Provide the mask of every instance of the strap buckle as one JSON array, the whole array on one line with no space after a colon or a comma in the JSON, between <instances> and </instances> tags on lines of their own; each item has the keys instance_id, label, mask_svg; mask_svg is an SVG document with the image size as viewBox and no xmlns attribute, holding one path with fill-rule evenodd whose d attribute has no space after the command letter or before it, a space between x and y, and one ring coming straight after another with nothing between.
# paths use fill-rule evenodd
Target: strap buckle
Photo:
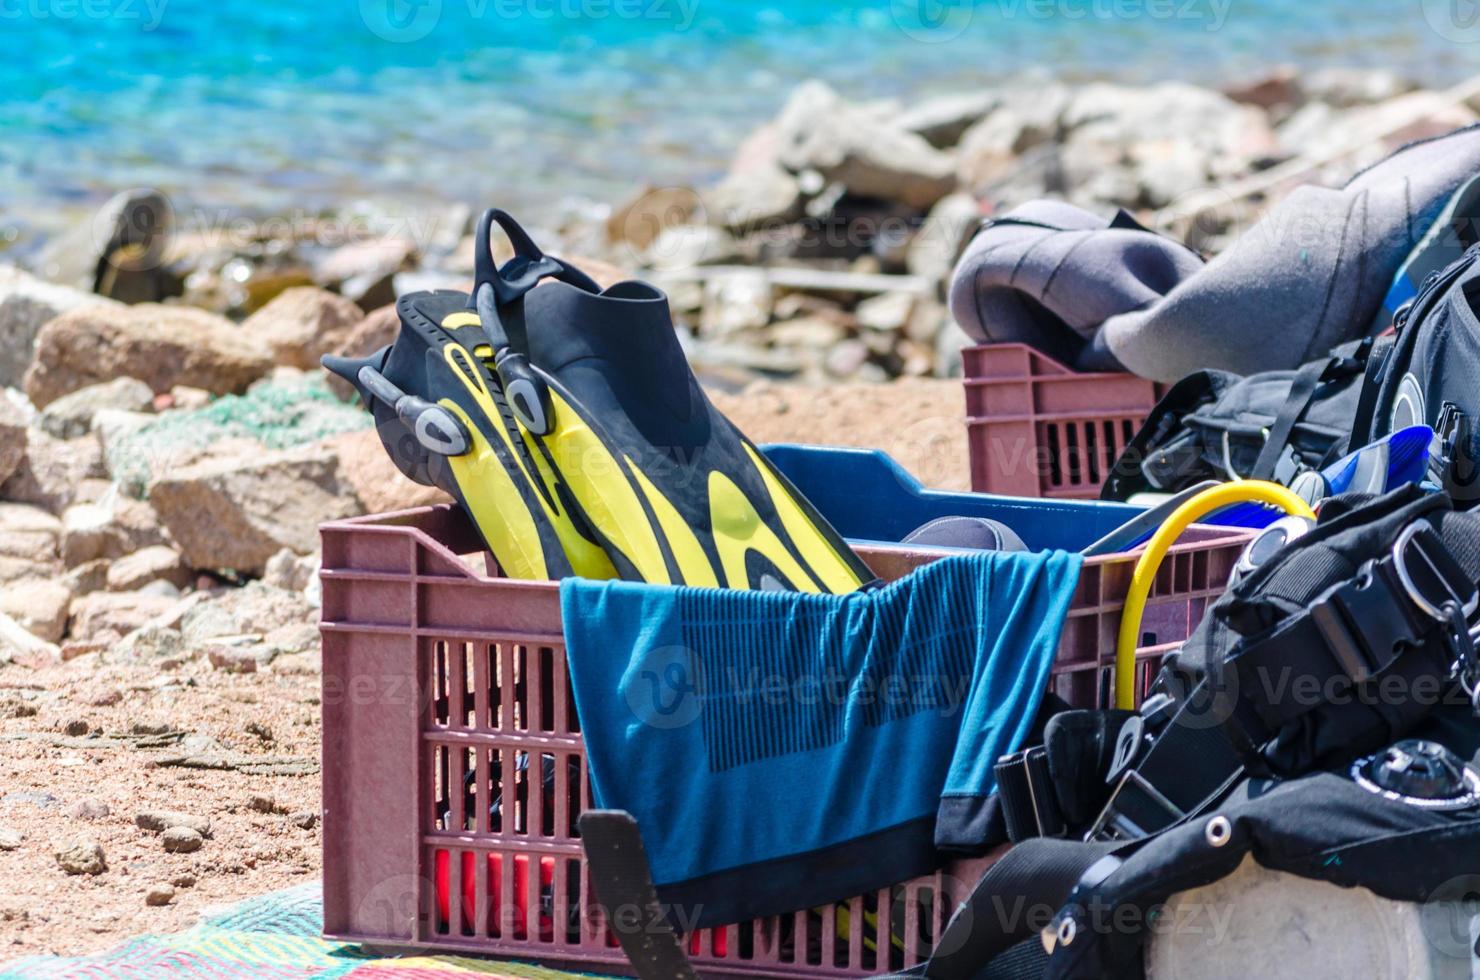
<instances>
[{"instance_id":1,"label":"strap buckle","mask_svg":"<svg viewBox=\"0 0 1480 980\"><path fill-rule=\"evenodd\" d=\"M1432 626L1449 627L1445 634L1456 656L1450 672L1466 683L1466 691L1480 691L1480 660L1474 651L1480 628L1467 625L1480 607L1480 591L1446 549L1434 528L1426 521L1416 521L1401 532L1386 559L1367 563L1355 579L1333 588L1310 607L1310 616L1325 640L1332 656L1354 682L1361 683L1386 670L1408 645L1420 644Z\"/></svg>"},{"instance_id":2,"label":"strap buckle","mask_svg":"<svg viewBox=\"0 0 1480 980\"><path fill-rule=\"evenodd\" d=\"M1419 641L1424 631L1412 611L1415 607L1406 595L1393 560L1372 560L1363 565L1354 578L1331 588L1310 606L1309 615L1325 644L1328 652L1351 681L1360 684L1387 670L1402 652Z\"/></svg>"},{"instance_id":3,"label":"strap buckle","mask_svg":"<svg viewBox=\"0 0 1480 980\"><path fill-rule=\"evenodd\" d=\"M1170 826L1186 816L1185 812L1160 792L1136 770L1132 768L1123 775L1086 837L1086 840L1111 841L1129 841L1143 838Z\"/></svg>"},{"instance_id":4,"label":"strap buckle","mask_svg":"<svg viewBox=\"0 0 1480 980\"><path fill-rule=\"evenodd\" d=\"M1476 713L1480 715L1480 654L1476 651L1480 638L1480 625L1471 626L1470 621L1480 607L1480 591L1444 547L1431 525L1417 522L1404 530L1395 543L1393 553L1395 571L1408 597L1416 607L1439 623L1448 625L1447 639L1453 659L1449 667L1450 675L1467 694Z\"/></svg>"},{"instance_id":5,"label":"strap buckle","mask_svg":"<svg viewBox=\"0 0 1480 980\"><path fill-rule=\"evenodd\" d=\"M1398 537L1392 551L1393 566L1406 595L1416 607L1438 623L1448 623L1453 619L1451 610L1457 606L1467 622L1480 606L1480 592L1444 546L1433 527L1426 520L1410 524Z\"/></svg>"},{"instance_id":6,"label":"strap buckle","mask_svg":"<svg viewBox=\"0 0 1480 980\"><path fill-rule=\"evenodd\" d=\"M1480 608L1480 592L1450 555L1428 521L1417 521L1402 530L1386 559L1367 562L1355 578L1330 589L1311 606L1310 615L1336 661L1353 682L1362 683L1388 669L1406 647L1421 643L1431 626L1450 624L1456 609L1465 622Z\"/></svg>"}]
</instances>

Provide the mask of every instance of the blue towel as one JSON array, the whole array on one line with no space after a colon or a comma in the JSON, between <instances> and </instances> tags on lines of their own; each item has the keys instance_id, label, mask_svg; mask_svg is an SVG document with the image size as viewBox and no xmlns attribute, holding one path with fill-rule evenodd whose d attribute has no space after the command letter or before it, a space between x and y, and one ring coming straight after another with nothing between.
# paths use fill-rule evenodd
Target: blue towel
<instances>
[{"instance_id":1,"label":"blue towel","mask_svg":"<svg viewBox=\"0 0 1480 980\"><path fill-rule=\"evenodd\" d=\"M970 553L944 558L876 591L834 595L685 588L569 579L562 582L562 613L576 705L586 742L594 803L636 816L663 901L687 911L689 927L726 923L824 904L907 879L939 866L937 817L959 823L981 809L994 787L993 763L1025 740L1039 707L1082 561L1078 554L1052 553Z\"/></svg>"}]
</instances>

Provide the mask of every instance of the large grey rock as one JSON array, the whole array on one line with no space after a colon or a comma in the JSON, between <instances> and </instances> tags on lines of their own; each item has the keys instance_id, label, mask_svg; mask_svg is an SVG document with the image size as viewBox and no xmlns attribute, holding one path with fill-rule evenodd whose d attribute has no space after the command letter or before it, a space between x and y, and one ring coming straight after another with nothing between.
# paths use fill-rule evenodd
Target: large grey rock
<instances>
[{"instance_id":1,"label":"large grey rock","mask_svg":"<svg viewBox=\"0 0 1480 980\"><path fill-rule=\"evenodd\" d=\"M225 590L197 603L185 612L181 620L181 632L187 645L198 646L225 638L250 637L277 639L286 633L296 633L296 626L316 626L316 610L301 593L278 587L260 580L251 582L241 588Z\"/></svg>"},{"instance_id":2,"label":"large grey rock","mask_svg":"<svg viewBox=\"0 0 1480 980\"><path fill-rule=\"evenodd\" d=\"M128 592L97 592L75 599L70 606L70 636L74 639L113 643L151 623L155 619L168 613L181 600L140 591Z\"/></svg>"},{"instance_id":3,"label":"large grey rock","mask_svg":"<svg viewBox=\"0 0 1480 980\"><path fill-rule=\"evenodd\" d=\"M190 571L184 564L178 551L166 545L152 545L125 555L112 563L107 572L106 585L109 590L124 592L143 588L156 581L166 581L179 588L184 588L192 578Z\"/></svg>"},{"instance_id":4,"label":"large grey rock","mask_svg":"<svg viewBox=\"0 0 1480 980\"><path fill-rule=\"evenodd\" d=\"M19 468L25 457L27 441L27 420L21 409L0 391L0 485L4 484L9 477Z\"/></svg>"},{"instance_id":5,"label":"large grey rock","mask_svg":"<svg viewBox=\"0 0 1480 980\"><path fill-rule=\"evenodd\" d=\"M278 364L309 370L318 368L321 355L338 350L365 316L360 307L346 297L316 287L295 287L284 291L242 323L240 330L250 338L267 346Z\"/></svg>"},{"instance_id":6,"label":"large grey rock","mask_svg":"<svg viewBox=\"0 0 1480 980\"><path fill-rule=\"evenodd\" d=\"M1062 86L1048 85L1030 99L1019 96L1005 102L986 115L962 135L957 150L957 175L962 189L979 195L995 188L1024 166L1023 156L1059 138L1061 116L1071 100L1069 90Z\"/></svg>"},{"instance_id":7,"label":"large grey rock","mask_svg":"<svg viewBox=\"0 0 1480 980\"><path fill-rule=\"evenodd\" d=\"M8 615L0 611L0 666L16 661L34 665L57 662L60 658L60 648L32 633Z\"/></svg>"},{"instance_id":8,"label":"large grey rock","mask_svg":"<svg viewBox=\"0 0 1480 980\"><path fill-rule=\"evenodd\" d=\"M122 305L86 292L40 279L12 265L0 265L0 388L20 386L26 370L33 359L37 334L46 322L61 314L85 305L105 304L116 307Z\"/></svg>"},{"instance_id":9,"label":"large grey rock","mask_svg":"<svg viewBox=\"0 0 1480 980\"><path fill-rule=\"evenodd\" d=\"M869 331L892 333L902 332L913 313L917 300L913 294L901 292L891 292L878 294L860 302L854 311L859 325Z\"/></svg>"},{"instance_id":10,"label":"large grey rock","mask_svg":"<svg viewBox=\"0 0 1480 980\"><path fill-rule=\"evenodd\" d=\"M932 146L925 138L900 127L897 122L868 107L850 104L824 83L813 80L798 88L776 121L780 163L792 172L815 171L829 181L841 184L855 195L902 203L923 211L955 187L954 158Z\"/></svg>"},{"instance_id":11,"label":"large grey rock","mask_svg":"<svg viewBox=\"0 0 1480 980\"><path fill-rule=\"evenodd\" d=\"M21 579L49 577L60 573L59 543L62 526L56 517L44 510L27 504L0 502L0 582L9 582Z\"/></svg>"},{"instance_id":12,"label":"large grey rock","mask_svg":"<svg viewBox=\"0 0 1480 980\"><path fill-rule=\"evenodd\" d=\"M59 440L33 426L27 433L21 458L13 473L0 486L0 499L39 506L57 515L75 503L96 499L102 494L96 489L108 475L103 461L102 446L92 434L71 440Z\"/></svg>"},{"instance_id":13,"label":"large grey rock","mask_svg":"<svg viewBox=\"0 0 1480 980\"><path fill-rule=\"evenodd\" d=\"M239 392L273 368L271 352L264 346L251 342L236 325L218 315L185 307L145 304L131 307L84 307L63 314L45 325L37 339L36 358L25 377L25 389L34 404L41 409L66 394L95 383L123 376L137 377L157 393L167 393L174 385L186 385L220 393Z\"/></svg>"},{"instance_id":14,"label":"large grey rock","mask_svg":"<svg viewBox=\"0 0 1480 980\"><path fill-rule=\"evenodd\" d=\"M74 439L86 435L91 429L94 416L100 411L111 410L147 412L152 409L155 393L149 385L133 377L119 377L109 381L88 386L63 396L50 404L37 416L36 423L42 430L58 439Z\"/></svg>"},{"instance_id":15,"label":"large grey rock","mask_svg":"<svg viewBox=\"0 0 1480 980\"><path fill-rule=\"evenodd\" d=\"M74 595L62 579L32 579L6 583L0 590L0 612L9 616L32 634L50 643L60 643L66 632L70 604Z\"/></svg>"},{"instance_id":16,"label":"large grey rock","mask_svg":"<svg viewBox=\"0 0 1480 980\"><path fill-rule=\"evenodd\" d=\"M804 197L798 179L777 164L767 163L728 175L704 195L705 210L709 220L734 233L743 233L793 221L801 217Z\"/></svg>"},{"instance_id":17,"label":"large grey rock","mask_svg":"<svg viewBox=\"0 0 1480 980\"><path fill-rule=\"evenodd\" d=\"M1138 143L1130 148L1128 163L1136 178L1140 192L1139 203L1148 208L1163 208L1190 193L1206 186L1209 180L1209 160L1203 151L1184 140L1158 140Z\"/></svg>"},{"instance_id":18,"label":"large grey rock","mask_svg":"<svg viewBox=\"0 0 1480 980\"><path fill-rule=\"evenodd\" d=\"M1203 157L1203 170L1208 180L1230 178L1248 173L1258 161L1279 154L1279 143L1264 113L1251 106L1237 104L1218 92L1182 83L1167 82L1137 89L1108 83L1094 83L1077 90L1062 113L1061 122L1067 135L1062 155L1070 188L1089 179L1109 165L1128 162L1134 145L1161 141L1182 143ZM1136 200L1120 200L1119 205L1136 205Z\"/></svg>"},{"instance_id":19,"label":"large grey rock","mask_svg":"<svg viewBox=\"0 0 1480 980\"><path fill-rule=\"evenodd\" d=\"M200 463L166 474L151 485L148 497L192 568L229 569L260 576L270 558L284 547L305 555L317 548L319 523L362 513L362 504L340 470L337 453L330 447L312 446L294 450Z\"/></svg>"},{"instance_id":20,"label":"large grey rock","mask_svg":"<svg viewBox=\"0 0 1480 980\"><path fill-rule=\"evenodd\" d=\"M198 650L187 650L181 630L161 625L151 621L133 630L116 643L109 645L104 654L104 661L110 663L134 663L143 662L159 665L182 662L198 654Z\"/></svg>"},{"instance_id":21,"label":"large grey rock","mask_svg":"<svg viewBox=\"0 0 1480 980\"><path fill-rule=\"evenodd\" d=\"M321 603L321 588L319 576L321 565L319 554L297 555L285 548L270 559L261 580L266 585L300 595L311 606L318 607Z\"/></svg>"},{"instance_id":22,"label":"large grey rock","mask_svg":"<svg viewBox=\"0 0 1480 980\"><path fill-rule=\"evenodd\" d=\"M974 91L947 94L922 99L904 111L894 122L900 128L920 136L933 146L942 149L956 146L967 130L1002 103L1002 94L995 91Z\"/></svg>"},{"instance_id":23,"label":"large grey rock","mask_svg":"<svg viewBox=\"0 0 1480 980\"><path fill-rule=\"evenodd\" d=\"M63 512L60 551L64 565L70 569L101 559L113 561L146 549L165 545L168 537L158 517L148 503L124 496L115 491L105 494L99 501L74 505Z\"/></svg>"}]
</instances>

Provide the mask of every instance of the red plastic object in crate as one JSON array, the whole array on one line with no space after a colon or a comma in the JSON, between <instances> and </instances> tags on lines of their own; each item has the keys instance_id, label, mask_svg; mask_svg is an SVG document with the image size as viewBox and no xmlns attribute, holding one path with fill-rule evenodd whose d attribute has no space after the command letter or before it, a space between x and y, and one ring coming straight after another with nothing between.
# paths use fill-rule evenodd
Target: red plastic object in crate
<instances>
[{"instance_id":1,"label":"red plastic object in crate","mask_svg":"<svg viewBox=\"0 0 1480 980\"><path fill-rule=\"evenodd\" d=\"M1023 344L996 344L963 349L963 362L972 490L1012 496L1096 499L1109 470L1166 390L1165 386L1125 373L1080 373Z\"/></svg>"},{"instance_id":2,"label":"red plastic object in crate","mask_svg":"<svg viewBox=\"0 0 1480 980\"><path fill-rule=\"evenodd\" d=\"M576 816L591 803L583 746L566 667L557 583L503 580L481 573L481 546L465 515L449 505L332 523L322 528L324 923L327 937L380 947L486 954L615 973L628 968L592 897L576 829ZM704 974L785 977L854 977L907 967L929 955L930 943L988 861L978 860L824 908L701 931L688 939L694 960ZM1107 703L1114 643L1134 558L1120 555L1086 560L1061 641L1051 689L1077 706ZM1225 583L1248 534L1234 530L1194 527L1171 552L1158 575L1144 621L1149 643L1139 668L1144 688L1164 648L1186 637ZM859 550L879 576L895 579L940 553L883 547Z\"/></svg>"}]
</instances>

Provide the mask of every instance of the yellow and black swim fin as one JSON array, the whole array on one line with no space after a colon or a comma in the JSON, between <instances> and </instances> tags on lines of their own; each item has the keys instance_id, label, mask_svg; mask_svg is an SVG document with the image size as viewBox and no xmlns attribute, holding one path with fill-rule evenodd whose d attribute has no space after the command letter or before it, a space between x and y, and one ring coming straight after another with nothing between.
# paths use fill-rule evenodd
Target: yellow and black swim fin
<instances>
[{"instance_id":1,"label":"yellow and black swim fin","mask_svg":"<svg viewBox=\"0 0 1480 980\"><path fill-rule=\"evenodd\" d=\"M629 280L604 290L579 270L541 252L507 213L490 209L477 225L477 277L472 297L452 290L410 294L397 302L403 330L394 345L364 360L325 358L325 366L353 382L376 418L382 442L410 478L448 490L470 514L505 574L520 578L619 578L657 583L842 593L869 582L873 575L828 523L707 399L687 363L673 328L666 296L651 284ZM488 238L495 222L506 231L516 255L500 269L492 259Z\"/></svg>"}]
</instances>

